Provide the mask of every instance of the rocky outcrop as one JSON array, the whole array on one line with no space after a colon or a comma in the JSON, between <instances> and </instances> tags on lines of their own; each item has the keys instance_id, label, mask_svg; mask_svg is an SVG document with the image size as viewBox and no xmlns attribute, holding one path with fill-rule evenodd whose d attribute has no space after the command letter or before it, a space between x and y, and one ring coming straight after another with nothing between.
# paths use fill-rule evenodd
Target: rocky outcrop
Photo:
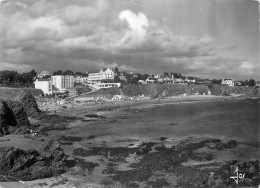
<instances>
[{"instance_id":1,"label":"rocky outcrop","mask_svg":"<svg viewBox=\"0 0 260 188\"><path fill-rule=\"evenodd\" d=\"M64 172L68 168L67 157L61 148L58 142L53 140L49 140L42 145L38 150L31 150L25 151L19 148L7 147L0 148L0 181L7 181L8 178L25 181L46 178L54 176Z\"/></svg>"},{"instance_id":2,"label":"rocky outcrop","mask_svg":"<svg viewBox=\"0 0 260 188\"><path fill-rule=\"evenodd\" d=\"M18 127L31 125L30 124L28 120L26 112L21 102L6 100L1 100L0 98L0 135L4 135L9 134L15 131Z\"/></svg>"},{"instance_id":3,"label":"rocky outcrop","mask_svg":"<svg viewBox=\"0 0 260 188\"><path fill-rule=\"evenodd\" d=\"M36 101L29 91L23 90L24 89L12 88L7 88L1 87L0 90L0 99L16 101L22 103L23 106L26 112L27 116L33 116L38 115L40 111L37 105Z\"/></svg>"}]
</instances>

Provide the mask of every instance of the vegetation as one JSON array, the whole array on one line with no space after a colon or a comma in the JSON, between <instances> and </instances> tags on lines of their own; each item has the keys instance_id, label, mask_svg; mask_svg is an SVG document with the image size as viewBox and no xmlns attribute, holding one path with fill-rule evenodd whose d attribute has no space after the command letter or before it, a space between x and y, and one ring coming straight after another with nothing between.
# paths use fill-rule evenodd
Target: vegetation
<instances>
[{"instance_id":1,"label":"vegetation","mask_svg":"<svg viewBox=\"0 0 260 188\"><path fill-rule=\"evenodd\" d=\"M35 76L36 78L37 73L34 69L30 71L29 72L19 73L16 71L12 71L6 70L0 71L0 83L2 86L15 87L33 87L33 83Z\"/></svg>"},{"instance_id":2,"label":"vegetation","mask_svg":"<svg viewBox=\"0 0 260 188\"><path fill-rule=\"evenodd\" d=\"M190 85L172 84L149 84L145 85L130 85L123 87L122 91L125 95L130 96L135 96L142 95L149 96L153 98L162 97L167 97L181 95L185 93L186 94L193 94L197 93L203 95L204 93L207 94L209 90L208 90L207 86L201 85Z\"/></svg>"}]
</instances>

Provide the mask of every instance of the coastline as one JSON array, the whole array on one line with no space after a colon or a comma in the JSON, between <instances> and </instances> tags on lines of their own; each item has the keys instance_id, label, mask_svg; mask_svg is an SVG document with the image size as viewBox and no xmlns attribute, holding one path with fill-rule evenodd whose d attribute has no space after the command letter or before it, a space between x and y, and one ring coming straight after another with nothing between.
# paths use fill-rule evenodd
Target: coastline
<instances>
[{"instance_id":1,"label":"coastline","mask_svg":"<svg viewBox=\"0 0 260 188\"><path fill-rule=\"evenodd\" d=\"M214 96L189 96L185 97L174 97L163 99L157 99L149 100L151 99L131 101L116 101L105 103L100 103L83 106L75 106L72 108L65 108L55 113L55 109L50 110L49 114L54 114L67 117L70 116L85 117L86 114L92 115L93 114L97 114L97 119L91 117L89 122L85 122L86 126L90 125L91 126L97 125L102 122L109 124L110 119L115 119L126 114L135 113L148 108L154 108L158 106L193 103L208 102L221 102L237 100L245 100L249 98L247 97ZM90 187L106 187L100 182L105 176L101 172L107 168L99 160L104 160L108 163L107 159L89 156L91 157L81 157L79 158L96 163L100 164L92 174L81 172L80 167L76 167L63 174L56 177L25 182L25 184L18 182L10 182L12 183L1 182L0 186L7 187L48 187L52 186L59 187L83 187L81 186ZM99 140L98 138L94 139L76 142L71 142L73 145L63 145L62 147L67 154L71 157L73 157L73 148L83 147L84 148L89 148L88 144L91 143L91 147L111 147L108 139L105 144L103 140ZM135 147L139 147L142 142L156 142L160 145L161 141L155 138L152 140L142 140L139 138L132 138L132 140L118 140L118 138L114 138L113 143L118 143L112 147L126 147L131 144ZM182 142L194 142L198 141L197 139L193 140L189 138L178 139L174 140L163 141L165 145L170 144L171 147L173 143L178 144ZM76 122L69 123L68 135L73 135L74 129L78 127L80 123ZM59 137L58 135L66 133L66 130L62 131L52 131L48 137L54 136ZM185 166L195 165L201 164L190 160L182 164ZM122 184L115 184L114 187L122 187ZM98 118L103 116L107 118L98 120ZM28 144L29 138L26 138L25 144ZM43 137L40 137L36 139L37 141ZM36 142L34 138L30 141ZM80 136L76 134L75 137ZM17 139L20 136L16 136ZM220 162L217 159L216 162ZM205 162L201 163L205 165Z\"/></svg>"}]
</instances>

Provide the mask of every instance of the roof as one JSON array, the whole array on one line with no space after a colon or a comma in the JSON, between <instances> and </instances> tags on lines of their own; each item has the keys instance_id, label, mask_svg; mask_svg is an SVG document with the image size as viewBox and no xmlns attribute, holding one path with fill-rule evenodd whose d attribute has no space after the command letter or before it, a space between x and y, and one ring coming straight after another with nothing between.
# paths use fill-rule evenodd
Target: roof
<instances>
[{"instance_id":1,"label":"roof","mask_svg":"<svg viewBox=\"0 0 260 188\"><path fill-rule=\"evenodd\" d=\"M234 80L232 79L222 78L224 79L222 80Z\"/></svg>"},{"instance_id":2,"label":"roof","mask_svg":"<svg viewBox=\"0 0 260 188\"><path fill-rule=\"evenodd\" d=\"M50 79L44 78L39 78L41 79L37 79L37 81L50 81Z\"/></svg>"},{"instance_id":3,"label":"roof","mask_svg":"<svg viewBox=\"0 0 260 188\"><path fill-rule=\"evenodd\" d=\"M116 80L112 79L103 79L100 81L111 81L109 82L113 81L114 82Z\"/></svg>"},{"instance_id":4,"label":"roof","mask_svg":"<svg viewBox=\"0 0 260 188\"><path fill-rule=\"evenodd\" d=\"M39 74L44 75L52 75L47 71L43 71Z\"/></svg>"}]
</instances>

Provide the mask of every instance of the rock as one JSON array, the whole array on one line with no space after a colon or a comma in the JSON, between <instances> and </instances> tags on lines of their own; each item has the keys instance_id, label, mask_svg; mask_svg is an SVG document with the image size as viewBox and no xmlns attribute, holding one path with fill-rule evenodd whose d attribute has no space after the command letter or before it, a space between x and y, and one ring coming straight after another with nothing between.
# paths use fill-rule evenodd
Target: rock
<instances>
[{"instance_id":1,"label":"rock","mask_svg":"<svg viewBox=\"0 0 260 188\"><path fill-rule=\"evenodd\" d=\"M227 144L228 149L229 148L233 148L238 145L237 141L233 140L230 140Z\"/></svg>"},{"instance_id":2,"label":"rock","mask_svg":"<svg viewBox=\"0 0 260 188\"><path fill-rule=\"evenodd\" d=\"M38 115L40 112L40 111L37 105L36 101L29 91L17 88L6 88L1 87L0 90L0 99L15 101L22 103L23 106L26 112L27 116L31 117L32 116Z\"/></svg>"},{"instance_id":3,"label":"rock","mask_svg":"<svg viewBox=\"0 0 260 188\"><path fill-rule=\"evenodd\" d=\"M160 137L159 139L162 141L166 140L168 138L166 137Z\"/></svg>"},{"instance_id":4,"label":"rock","mask_svg":"<svg viewBox=\"0 0 260 188\"><path fill-rule=\"evenodd\" d=\"M95 138L97 136L93 135L91 135L85 138L88 140L90 140Z\"/></svg>"},{"instance_id":5,"label":"rock","mask_svg":"<svg viewBox=\"0 0 260 188\"><path fill-rule=\"evenodd\" d=\"M5 135L9 134L13 132L18 128L24 126L29 126L30 124L28 120L26 112L22 104L16 101L4 100L0 99L0 135Z\"/></svg>"},{"instance_id":6,"label":"rock","mask_svg":"<svg viewBox=\"0 0 260 188\"><path fill-rule=\"evenodd\" d=\"M26 151L18 148L6 147L0 148L0 175L8 176L21 180L26 181L45 178L51 177L61 173L65 172L68 167L68 165L66 161L67 157L61 148L58 142L53 140L45 142L38 150L30 150ZM0 181L7 181L0 176Z\"/></svg>"},{"instance_id":7,"label":"rock","mask_svg":"<svg viewBox=\"0 0 260 188\"><path fill-rule=\"evenodd\" d=\"M227 143L223 143L221 142L216 144L215 146L211 147L211 149L216 149L221 150L225 149L232 148L236 147L238 145L237 141L233 140L231 140Z\"/></svg>"}]
</instances>

